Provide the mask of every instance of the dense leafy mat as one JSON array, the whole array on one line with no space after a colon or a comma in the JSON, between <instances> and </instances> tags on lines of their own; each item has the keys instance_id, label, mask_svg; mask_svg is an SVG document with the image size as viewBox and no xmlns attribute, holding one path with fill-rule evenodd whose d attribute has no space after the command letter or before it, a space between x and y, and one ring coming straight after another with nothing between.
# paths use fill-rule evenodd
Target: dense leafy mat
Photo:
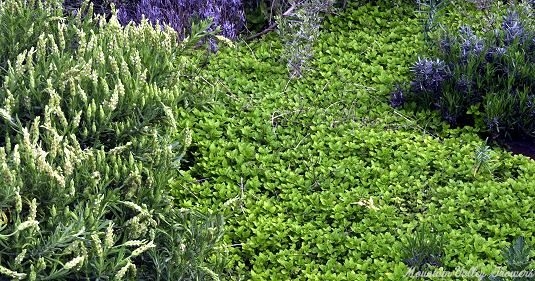
<instances>
[{"instance_id":1,"label":"dense leafy mat","mask_svg":"<svg viewBox=\"0 0 535 281\"><path fill-rule=\"evenodd\" d=\"M477 266L484 272L504 263L499 252L515 237L524 234L529 242L533 240L533 212L529 207L535 196L534 182L535 166L529 159L499 150L489 152L490 159L482 170L474 155L485 144L471 128L451 129L439 122L439 116L424 112L416 114L397 111L387 106L387 96L394 82L406 79L408 68L423 50L421 26L412 7L394 4L368 5L350 7L346 12L326 19L315 49L314 69L303 79L288 81L284 62L280 61L281 43L273 36L259 42L223 49L200 74L206 83L203 91L214 96L213 102L184 109L179 122L193 131L193 141L182 172L184 177L174 184L174 196L183 207L199 206L203 210L224 210L227 219L226 249L230 254L228 278L234 280L403 280L408 267L402 263L401 246L419 224L426 222L446 238L444 269Z\"/></svg>"}]
</instances>

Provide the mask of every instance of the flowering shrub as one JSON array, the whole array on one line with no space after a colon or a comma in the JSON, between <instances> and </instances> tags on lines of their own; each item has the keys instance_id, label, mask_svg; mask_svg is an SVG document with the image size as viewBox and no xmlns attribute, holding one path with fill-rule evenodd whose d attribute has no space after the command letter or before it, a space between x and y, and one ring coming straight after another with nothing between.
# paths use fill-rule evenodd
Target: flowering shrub
<instances>
[{"instance_id":1,"label":"flowering shrub","mask_svg":"<svg viewBox=\"0 0 535 281\"><path fill-rule=\"evenodd\" d=\"M206 20L213 22L208 31L214 31L219 30L222 36L233 40L237 38L239 33L245 26L245 17L241 0L213 0L191 1L181 0L177 1L169 0L65 0L63 4L64 9L71 12L75 11L81 7L84 3L92 3L93 13L107 16L109 18L112 12L112 3L117 9L119 22L124 26L132 22L139 24L144 17L153 25L169 25L178 33L180 39L184 39L191 30L193 24L199 21ZM216 41L212 38L208 38L212 51L217 49Z\"/></svg>"},{"instance_id":2,"label":"flowering shrub","mask_svg":"<svg viewBox=\"0 0 535 281\"><path fill-rule=\"evenodd\" d=\"M208 19L212 21L211 32L219 28L222 36L232 39L236 39L239 33L244 26L245 20L242 4L240 0L213 0L191 1L181 0L177 1L167 0L140 0L138 1L125 1L119 4L118 13L118 17L120 22L125 25L131 22L139 23L145 16L151 24L166 24L172 27L183 38L194 22L198 20ZM215 41L211 40L210 45L215 49Z\"/></svg>"},{"instance_id":3,"label":"flowering shrub","mask_svg":"<svg viewBox=\"0 0 535 281\"><path fill-rule=\"evenodd\" d=\"M177 166L185 150L191 142L191 132L179 130L175 116L187 95L177 83L184 71L184 65L194 63L182 54L200 39L195 33L188 42L178 43L176 33L169 29L155 30L147 21L123 29L114 17L107 22L102 18L83 17L80 11L64 18L59 1L23 0L0 1L1 56L0 89L0 238L0 276L18 280L216 280L220 257L211 253L222 233L222 222L219 216L204 216L193 211L174 207L174 200L169 193L169 183L178 177Z\"/></svg>"},{"instance_id":4,"label":"flowering shrub","mask_svg":"<svg viewBox=\"0 0 535 281\"><path fill-rule=\"evenodd\" d=\"M445 120L454 125L474 124L494 137L514 136L518 135L535 137L535 97L533 93L535 89L535 27L530 21L531 9L519 3L517 6L510 6L500 22L494 28L478 33L468 26L462 26L456 35L445 31L432 47L431 58L420 59L412 66L412 80L408 89L403 93L397 90L392 93L391 104L399 106L402 102L399 97L415 102L421 106L438 109Z\"/></svg>"}]
</instances>

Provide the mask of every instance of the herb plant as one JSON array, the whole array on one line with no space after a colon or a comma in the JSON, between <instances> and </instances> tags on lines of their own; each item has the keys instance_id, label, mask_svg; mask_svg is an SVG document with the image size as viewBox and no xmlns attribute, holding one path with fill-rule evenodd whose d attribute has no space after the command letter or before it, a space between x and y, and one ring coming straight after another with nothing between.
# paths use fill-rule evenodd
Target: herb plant
<instances>
[{"instance_id":1,"label":"herb plant","mask_svg":"<svg viewBox=\"0 0 535 281\"><path fill-rule=\"evenodd\" d=\"M434 233L428 228L422 225L412 236L408 237L402 251L404 258L403 260L406 265L411 268L415 268L418 272L427 269L431 266L436 267L442 267L442 259L444 255L444 238Z\"/></svg>"},{"instance_id":2,"label":"herb plant","mask_svg":"<svg viewBox=\"0 0 535 281\"><path fill-rule=\"evenodd\" d=\"M534 27L530 19L531 9L521 4L511 6L500 22L492 28L478 32L467 26L461 27L457 34L446 30L431 46L430 58L419 59L413 66L411 83L402 96L405 101L413 101L423 107L439 110L444 120L453 125L476 125L480 130L489 134L492 138L515 137L535 137L535 125L533 121L533 89L535 85L535 70L533 62L535 47ZM397 105L402 103L399 90L392 95L392 104Z\"/></svg>"},{"instance_id":3,"label":"herb plant","mask_svg":"<svg viewBox=\"0 0 535 281\"><path fill-rule=\"evenodd\" d=\"M78 12L64 15L60 1L7 0L0 2L0 26L3 35L0 41L0 82L0 203L0 273L2 277L17 280L217 280L223 259L213 252L221 238L223 223L220 216L201 214L193 210L177 208L169 190L169 184L179 176L177 170L183 153L191 143L191 131L177 127L177 111L189 96L178 82L188 71L184 62L195 63L195 58L185 55L202 37L204 30L195 30L188 41L180 42L175 32L168 28L156 30L146 21L137 26L129 25L123 29L116 18L88 17L83 14L91 14L91 6L84 5Z\"/></svg>"}]
</instances>

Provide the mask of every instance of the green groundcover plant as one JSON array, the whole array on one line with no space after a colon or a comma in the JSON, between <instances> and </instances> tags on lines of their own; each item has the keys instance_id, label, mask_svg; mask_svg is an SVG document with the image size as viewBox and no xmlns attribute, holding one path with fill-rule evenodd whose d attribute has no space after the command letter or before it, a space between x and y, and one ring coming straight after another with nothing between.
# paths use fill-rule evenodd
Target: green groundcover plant
<instances>
[{"instance_id":1,"label":"green groundcover plant","mask_svg":"<svg viewBox=\"0 0 535 281\"><path fill-rule=\"evenodd\" d=\"M78 13L64 15L60 1L0 0L0 203L0 276L17 280L217 280L222 258L213 252L222 234L221 216L207 215L175 206L169 192L169 185L178 175L179 160L191 142L191 131L177 128L177 112L192 95L177 83L189 72L186 65L196 63L187 53L203 35L207 24L196 29L187 41L179 43L175 32L169 29L155 29L147 22L122 28L116 18L91 17L91 6L84 5Z\"/></svg>"},{"instance_id":2,"label":"green groundcover plant","mask_svg":"<svg viewBox=\"0 0 535 281\"><path fill-rule=\"evenodd\" d=\"M495 149L488 149L473 128L451 128L441 121L441 116L431 111L405 112L388 106L388 94L394 82L409 79L409 67L425 49L421 18L410 3L378 1L364 4L349 3L346 11L325 18L313 47L315 56L310 60L310 69L299 79L288 79L286 61L280 59L285 49L284 41L272 34L257 42L239 43L236 48L223 48L199 74L213 93L214 99L202 109L180 110L179 126L192 129L192 144L185 156L188 166L182 166L183 176L172 185L179 206L203 210L222 209L226 216L226 230L223 238L229 253L225 276L230 280L412 280L405 275L410 269L404 262L407 243L420 225L425 224L443 239L439 247L427 242L412 244L423 249L424 254L417 257L416 261L429 262L450 271L460 267L490 273L505 262L501 252L514 237L522 236L532 245L534 215L530 202L535 199L535 165L526 158Z\"/></svg>"}]
</instances>

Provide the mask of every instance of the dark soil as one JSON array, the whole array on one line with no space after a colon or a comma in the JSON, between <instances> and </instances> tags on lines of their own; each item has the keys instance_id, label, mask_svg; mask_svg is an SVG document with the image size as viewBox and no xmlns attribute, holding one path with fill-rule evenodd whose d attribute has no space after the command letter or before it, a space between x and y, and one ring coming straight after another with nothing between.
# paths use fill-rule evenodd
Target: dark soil
<instances>
[{"instance_id":1,"label":"dark soil","mask_svg":"<svg viewBox=\"0 0 535 281\"><path fill-rule=\"evenodd\" d=\"M527 137L523 134L512 134L507 138L496 136L491 135L484 133L479 135L483 139L488 139L493 140L492 143L497 145L510 152L514 155L523 155L530 158L530 159L535 160L535 139Z\"/></svg>"},{"instance_id":2,"label":"dark soil","mask_svg":"<svg viewBox=\"0 0 535 281\"><path fill-rule=\"evenodd\" d=\"M528 157L532 159L533 160L535 160L535 143L533 140L521 139L516 139L514 140L502 141L501 145L505 149L511 152L515 155L520 154Z\"/></svg>"}]
</instances>

